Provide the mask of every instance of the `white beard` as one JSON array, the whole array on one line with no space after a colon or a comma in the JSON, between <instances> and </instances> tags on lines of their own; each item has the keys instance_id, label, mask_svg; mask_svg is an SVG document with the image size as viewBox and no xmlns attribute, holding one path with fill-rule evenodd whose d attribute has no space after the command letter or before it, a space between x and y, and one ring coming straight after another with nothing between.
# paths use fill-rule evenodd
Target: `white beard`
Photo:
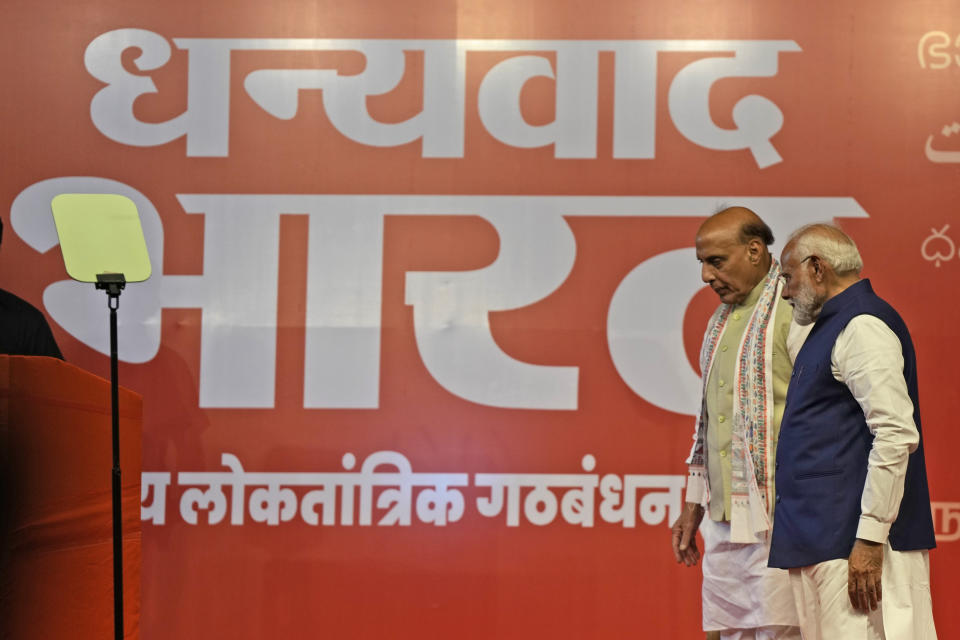
<instances>
[{"instance_id":1,"label":"white beard","mask_svg":"<svg viewBox=\"0 0 960 640\"><path fill-rule=\"evenodd\" d=\"M824 300L818 300L818 296L809 288L803 288L789 301L794 308L793 318L796 323L802 326L806 326L814 322L818 317L823 305Z\"/></svg>"}]
</instances>

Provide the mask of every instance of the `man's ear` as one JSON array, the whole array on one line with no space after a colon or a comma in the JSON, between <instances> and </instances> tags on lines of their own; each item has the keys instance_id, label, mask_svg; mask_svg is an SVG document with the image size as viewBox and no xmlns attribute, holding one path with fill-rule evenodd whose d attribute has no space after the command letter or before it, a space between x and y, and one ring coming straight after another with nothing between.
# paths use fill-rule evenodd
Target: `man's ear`
<instances>
[{"instance_id":1,"label":"man's ear","mask_svg":"<svg viewBox=\"0 0 960 640\"><path fill-rule=\"evenodd\" d=\"M765 245L759 238L753 238L748 243L748 251L751 262L753 265L759 264L762 256Z\"/></svg>"},{"instance_id":2,"label":"man's ear","mask_svg":"<svg viewBox=\"0 0 960 640\"><path fill-rule=\"evenodd\" d=\"M813 276L818 283L822 283L825 278L825 264L819 256L814 255L810 257L810 262L813 268L814 272Z\"/></svg>"}]
</instances>

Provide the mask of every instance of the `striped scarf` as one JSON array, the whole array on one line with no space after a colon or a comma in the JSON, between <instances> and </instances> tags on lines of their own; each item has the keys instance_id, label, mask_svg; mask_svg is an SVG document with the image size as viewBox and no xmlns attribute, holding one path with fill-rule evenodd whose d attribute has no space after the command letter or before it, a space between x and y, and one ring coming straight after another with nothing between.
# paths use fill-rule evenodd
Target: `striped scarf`
<instances>
[{"instance_id":1,"label":"striped scarf","mask_svg":"<svg viewBox=\"0 0 960 640\"><path fill-rule=\"evenodd\" d=\"M749 543L760 541L758 535L771 529L773 502L773 466L775 453L771 441L773 412L772 348L775 325L773 321L781 290L779 263L774 258L763 282L763 288L745 329L738 351L737 366L734 377L734 400L732 432L731 541ZM699 475L708 486L706 468L706 389L716 349L734 305L722 304L709 320L700 355L700 365L702 373L702 401L695 440L688 463L691 475ZM709 502L709 492L704 499Z\"/></svg>"}]
</instances>

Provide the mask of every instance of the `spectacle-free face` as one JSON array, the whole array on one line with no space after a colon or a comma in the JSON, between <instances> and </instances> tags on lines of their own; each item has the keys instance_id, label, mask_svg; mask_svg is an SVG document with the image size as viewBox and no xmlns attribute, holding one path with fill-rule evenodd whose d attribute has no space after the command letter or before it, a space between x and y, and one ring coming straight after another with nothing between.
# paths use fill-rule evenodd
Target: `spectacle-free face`
<instances>
[{"instance_id":1,"label":"spectacle-free face","mask_svg":"<svg viewBox=\"0 0 960 640\"><path fill-rule=\"evenodd\" d=\"M742 303L767 271L759 264L764 245L759 239L754 238L744 244L738 227L703 229L696 239L696 255L701 264L701 279L713 289L723 303L732 304Z\"/></svg>"}]
</instances>

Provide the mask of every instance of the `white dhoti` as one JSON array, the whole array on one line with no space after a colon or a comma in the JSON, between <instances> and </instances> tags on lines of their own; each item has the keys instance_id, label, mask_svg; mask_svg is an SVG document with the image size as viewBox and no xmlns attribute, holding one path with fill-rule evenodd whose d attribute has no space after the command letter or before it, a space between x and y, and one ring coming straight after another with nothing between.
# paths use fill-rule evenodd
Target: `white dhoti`
<instances>
[{"instance_id":1,"label":"white dhoti","mask_svg":"<svg viewBox=\"0 0 960 640\"><path fill-rule=\"evenodd\" d=\"M704 539L702 600L704 631L724 631L726 637L744 637L799 638L798 619L788 571L768 567L769 541L752 544L730 543L730 524L704 518L699 529ZM767 628L767 632L751 635L743 632Z\"/></svg>"},{"instance_id":2,"label":"white dhoti","mask_svg":"<svg viewBox=\"0 0 960 640\"><path fill-rule=\"evenodd\" d=\"M854 609L848 597L848 563L846 559L837 559L789 571L804 640L936 640L937 636L933 619L929 575L929 556L927 550L903 552L894 551L887 542L884 546L881 580L881 603L876 611L864 613Z\"/></svg>"}]
</instances>

